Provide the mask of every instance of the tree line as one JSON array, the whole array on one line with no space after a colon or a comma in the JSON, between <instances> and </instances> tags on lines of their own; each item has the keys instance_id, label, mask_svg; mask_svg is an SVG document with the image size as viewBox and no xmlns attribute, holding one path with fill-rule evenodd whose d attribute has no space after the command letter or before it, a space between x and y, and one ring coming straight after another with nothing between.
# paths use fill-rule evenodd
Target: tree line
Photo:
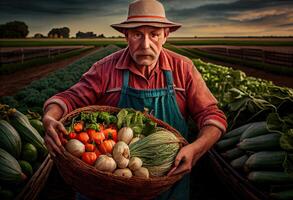
<instances>
[{"instance_id":1,"label":"tree line","mask_svg":"<svg viewBox=\"0 0 293 200\"><path fill-rule=\"evenodd\" d=\"M28 25L24 22L20 21L11 21L13 22L8 22L4 24L0 24L0 38L25 38L27 37L29 33L29 29ZM40 33L36 33L33 38L69 38L70 36L70 29L67 27L63 27L61 28L53 28L48 32L47 36L44 35ZM92 32L84 32L78 31L76 34L76 38L106 38L103 33L98 35Z\"/></svg>"}]
</instances>

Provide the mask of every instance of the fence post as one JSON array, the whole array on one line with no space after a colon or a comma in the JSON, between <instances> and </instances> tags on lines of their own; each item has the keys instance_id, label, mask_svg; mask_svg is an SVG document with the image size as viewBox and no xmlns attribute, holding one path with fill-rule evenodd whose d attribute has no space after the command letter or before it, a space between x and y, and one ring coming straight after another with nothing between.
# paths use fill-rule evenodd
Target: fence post
<instances>
[{"instance_id":1,"label":"fence post","mask_svg":"<svg viewBox=\"0 0 293 200\"><path fill-rule=\"evenodd\" d=\"M24 52L22 47L21 49L21 61L22 65L24 61Z\"/></svg>"}]
</instances>

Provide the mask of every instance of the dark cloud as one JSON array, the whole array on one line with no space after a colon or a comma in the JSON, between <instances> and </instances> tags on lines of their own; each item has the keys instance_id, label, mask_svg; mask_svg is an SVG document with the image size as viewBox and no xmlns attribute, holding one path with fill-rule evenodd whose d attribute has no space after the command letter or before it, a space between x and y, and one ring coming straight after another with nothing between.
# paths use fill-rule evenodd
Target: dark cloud
<instances>
[{"instance_id":1,"label":"dark cloud","mask_svg":"<svg viewBox=\"0 0 293 200\"><path fill-rule=\"evenodd\" d=\"M85 0L31 0L23 1L11 0L9 1L1 1L0 6L1 13L13 13L17 12L19 14L36 16L41 15L48 15L46 16L55 15L65 16L68 15L74 15L91 14L96 13L100 16L106 16L110 14L119 15L117 14L122 14L122 9L125 13L125 9L120 8L127 8L128 2L125 0L91 0L93 1Z\"/></svg>"},{"instance_id":2,"label":"dark cloud","mask_svg":"<svg viewBox=\"0 0 293 200\"><path fill-rule=\"evenodd\" d=\"M185 26L181 30L187 31L196 28L203 28L211 27L215 24L219 24L235 26L235 32L239 30L237 25L246 26L267 26L268 34L271 27L289 30L293 25L293 15L288 11L293 9L293 0L161 0L165 7L167 15L169 19L183 24ZM79 22L82 26L90 18L95 20L95 26L107 30L104 23L110 23L115 20L124 20L127 14L128 4L134 0L0 0L0 24L12 20L24 20L37 31L39 26L44 28L48 23L48 27L57 24L65 24L74 21L77 27Z\"/></svg>"}]
</instances>

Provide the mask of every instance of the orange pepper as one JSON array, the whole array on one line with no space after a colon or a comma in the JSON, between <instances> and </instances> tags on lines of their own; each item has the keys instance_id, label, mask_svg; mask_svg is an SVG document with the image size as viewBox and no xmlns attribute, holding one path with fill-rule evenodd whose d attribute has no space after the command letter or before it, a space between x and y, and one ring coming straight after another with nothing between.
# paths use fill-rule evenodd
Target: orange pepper
<instances>
[{"instance_id":1,"label":"orange pepper","mask_svg":"<svg viewBox=\"0 0 293 200\"><path fill-rule=\"evenodd\" d=\"M98 159L101 154L102 156L102 153L97 149L93 152L96 154L96 155Z\"/></svg>"},{"instance_id":2,"label":"orange pepper","mask_svg":"<svg viewBox=\"0 0 293 200\"><path fill-rule=\"evenodd\" d=\"M95 152L84 152L82 155L82 160L86 163L90 165L93 165L97 159L97 156Z\"/></svg>"}]
</instances>

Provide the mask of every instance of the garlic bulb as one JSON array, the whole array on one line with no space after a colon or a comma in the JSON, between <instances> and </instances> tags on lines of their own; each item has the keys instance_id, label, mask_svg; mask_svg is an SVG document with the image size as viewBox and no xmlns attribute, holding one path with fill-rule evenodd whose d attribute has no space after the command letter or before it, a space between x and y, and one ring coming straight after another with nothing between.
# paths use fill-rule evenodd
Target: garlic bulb
<instances>
[{"instance_id":1,"label":"garlic bulb","mask_svg":"<svg viewBox=\"0 0 293 200\"><path fill-rule=\"evenodd\" d=\"M116 172L112 173L119 176L128 177L126 178L131 178L132 177L132 173L130 169L126 168L124 169L118 169L114 171Z\"/></svg>"},{"instance_id":2,"label":"garlic bulb","mask_svg":"<svg viewBox=\"0 0 293 200\"><path fill-rule=\"evenodd\" d=\"M133 137L133 130L129 127L124 127L120 129L118 133L118 141L123 141L127 144L129 144Z\"/></svg>"},{"instance_id":3,"label":"garlic bulb","mask_svg":"<svg viewBox=\"0 0 293 200\"><path fill-rule=\"evenodd\" d=\"M143 167L140 168L134 171L134 175L138 177L149 178L149 172L147 168Z\"/></svg>"},{"instance_id":4,"label":"garlic bulb","mask_svg":"<svg viewBox=\"0 0 293 200\"><path fill-rule=\"evenodd\" d=\"M116 169L117 165L113 158L106 155L100 155L95 164L95 168L99 170L108 172L112 172Z\"/></svg>"},{"instance_id":5,"label":"garlic bulb","mask_svg":"<svg viewBox=\"0 0 293 200\"><path fill-rule=\"evenodd\" d=\"M83 143L76 139L72 139L67 142L65 147L68 152L77 157L81 157L82 155L85 151L85 145Z\"/></svg>"},{"instance_id":6,"label":"garlic bulb","mask_svg":"<svg viewBox=\"0 0 293 200\"><path fill-rule=\"evenodd\" d=\"M119 143L116 143L113 149L113 157L115 161L116 161L119 168L123 168L122 169L127 167L129 162L130 151L128 146L125 142L121 141L117 142Z\"/></svg>"},{"instance_id":7,"label":"garlic bulb","mask_svg":"<svg viewBox=\"0 0 293 200\"><path fill-rule=\"evenodd\" d=\"M142 167L142 163L143 164L141 159L137 157L132 157L130 160L128 165L129 169L132 169L130 170L134 171Z\"/></svg>"},{"instance_id":8,"label":"garlic bulb","mask_svg":"<svg viewBox=\"0 0 293 200\"><path fill-rule=\"evenodd\" d=\"M135 137L130 141L129 145L136 142L140 140L140 138L139 137Z\"/></svg>"}]
</instances>

